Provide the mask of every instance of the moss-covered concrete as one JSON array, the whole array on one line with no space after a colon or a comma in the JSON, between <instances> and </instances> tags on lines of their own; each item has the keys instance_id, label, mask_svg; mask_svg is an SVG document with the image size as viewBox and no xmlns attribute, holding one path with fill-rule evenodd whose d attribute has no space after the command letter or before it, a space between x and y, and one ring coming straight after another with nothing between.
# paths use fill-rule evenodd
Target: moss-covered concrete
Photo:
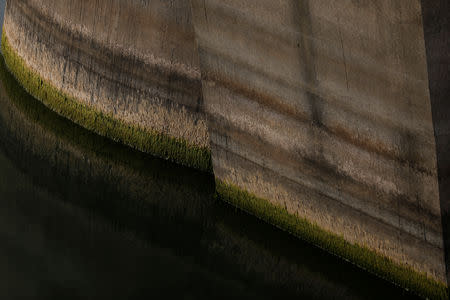
<instances>
[{"instance_id":1,"label":"moss-covered concrete","mask_svg":"<svg viewBox=\"0 0 450 300\"><path fill-rule=\"evenodd\" d=\"M447 188L448 118L445 75L446 55L442 56L446 29L445 14L438 18L433 15L446 10L422 1L388 0L382 3L346 1L332 4L327 0L278 1L262 0L255 6L244 1L188 0L154 2L105 0L93 2L89 0L17 0L9 2L5 19L8 41L3 42L8 66L27 90L56 112L95 132L143 151L203 170L211 170L210 145L216 178L251 193L251 197L238 193L242 206L269 202L265 212L256 209L254 213L276 225L290 228L289 222L277 218L281 206L289 216L297 216L347 241L338 248L361 245L400 266L404 264L407 271L399 271L392 267L375 267L386 264L351 251L345 255L329 250L354 261L360 265L412 289L427 291L440 289L424 288L417 282L445 282L448 278ZM427 274L427 279L410 279L407 268ZM374 262L370 269L358 260ZM310 242L329 245L321 238ZM198 42L199 65L194 39ZM191 18L195 23L195 34L191 25Z\"/></svg>"},{"instance_id":2,"label":"moss-covered concrete","mask_svg":"<svg viewBox=\"0 0 450 300\"><path fill-rule=\"evenodd\" d=\"M437 145L433 130L434 123L428 86L432 81L426 66L432 61L426 56L421 1L399 0L385 0L382 5L371 1L287 0L280 1L260 0L257 6L245 1L192 0L192 11L199 51L205 103L215 177L287 209L290 214L298 215L352 243L363 245L399 263L404 264L441 282L447 282L445 259L449 249L444 247L442 221L446 216L441 204L446 201L445 194L440 193L436 154ZM443 59L435 63L436 71L442 67ZM449 115L444 108L442 116Z\"/></svg>"},{"instance_id":3,"label":"moss-covered concrete","mask_svg":"<svg viewBox=\"0 0 450 300\"><path fill-rule=\"evenodd\" d=\"M8 42L7 31L3 30L2 39L2 51L7 67L28 92L39 100L52 110L80 125L96 133L132 147L138 150L204 171L211 172L211 162L209 149L193 145L182 139L171 137L167 135L139 127L125 122L116 118L110 114L106 114L84 104L80 103L80 101L56 88L49 82L41 78L38 74L28 67L26 63L14 50Z\"/></svg>"},{"instance_id":4,"label":"moss-covered concrete","mask_svg":"<svg viewBox=\"0 0 450 300\"><path fill-rule=\"evenodd\" d=\"M422 296L433 299L448 299L448 290L446 284L437 281L426 274L418 272L407 266L396 263L391 259L385 256L381 255L366 247L348 242L342 237L327 231L303 218L289 213L286 209L278 205L273 204L267 200L259 198L252 194L242 190L231 184L216 180L216 188L219 198L255 216L292 234L329 252L353 263L364 269L392 282L397 284Z\"/></svg>"}]
</instances>

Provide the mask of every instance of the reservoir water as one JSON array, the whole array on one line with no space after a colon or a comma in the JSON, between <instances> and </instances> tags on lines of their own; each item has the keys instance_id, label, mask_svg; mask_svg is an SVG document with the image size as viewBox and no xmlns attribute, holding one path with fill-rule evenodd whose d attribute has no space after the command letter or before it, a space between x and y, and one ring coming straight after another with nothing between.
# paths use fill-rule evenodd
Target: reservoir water
<instances>
[{"instance_id":1,"label":"reservoir water","mask_svg":"<svg viewBox=\"0 0 450 300\"><path fill-rule=\"evenodd\" d=\"M352 265L311 246L216 199L214 192L214 180L211 176L137 152L91 133L58 116L26 93L9 73L0 56L0 299L147 299L154 297L189 299L353 299L413 298L407 292ZM0 0L1 14L3 17L4 0Z\"/></svg>"}]
</instances>

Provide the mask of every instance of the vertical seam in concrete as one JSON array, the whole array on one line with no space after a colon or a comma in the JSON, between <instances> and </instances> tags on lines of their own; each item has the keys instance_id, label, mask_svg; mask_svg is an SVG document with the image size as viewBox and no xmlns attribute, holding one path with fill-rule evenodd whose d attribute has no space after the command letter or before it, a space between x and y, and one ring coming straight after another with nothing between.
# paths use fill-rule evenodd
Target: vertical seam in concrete
<instances>
[{"instance_id":1,"label":"vertical seam in concrete","mask_svg":"<svg viewBox=\"0 0 450 300\"><path fill-rule=\"evenodd\" d=\"M346 83L347 91L349 91L349 84L347 66L345 52L344 47L342 33L341 28L342 24L341 26L339 15L337 19L339 35L341 47L343 60L344 67L346 79Z\"/></svg>"}]
</instances>

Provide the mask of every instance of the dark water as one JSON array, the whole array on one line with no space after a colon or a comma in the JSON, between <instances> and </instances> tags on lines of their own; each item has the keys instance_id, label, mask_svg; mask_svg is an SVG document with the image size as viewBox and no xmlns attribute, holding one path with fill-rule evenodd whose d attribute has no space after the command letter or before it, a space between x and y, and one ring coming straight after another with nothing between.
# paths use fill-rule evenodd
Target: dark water
<instances>
[{"instance_id":1,"label":"dark water","mask_svg":"<svg viewBox=\"0 0 450 300\"><path fill-rule=\"evenodd\" d=\"M355 299L412 298L406 292L355 267L296 239L215 199L213 177L145 155L97 136L52 113L25 92L4 68L4 61L0 58L0 299L145 299L165 297L183 299L288 299L292 298L317 299L351 298Z\"/></svg>"}]
</instances>

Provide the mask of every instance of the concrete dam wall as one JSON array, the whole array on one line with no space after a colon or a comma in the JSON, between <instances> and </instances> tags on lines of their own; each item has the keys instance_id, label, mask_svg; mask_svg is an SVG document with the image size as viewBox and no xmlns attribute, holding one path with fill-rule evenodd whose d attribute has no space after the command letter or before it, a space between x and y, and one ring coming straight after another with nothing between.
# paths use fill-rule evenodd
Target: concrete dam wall
<instances>
[{"instance_id":1,"label":"concrete dam wall","mask_svg":"<svg viewBox=\"0 0 450 300\"><path fill-rule=\"evenodd\" d=\"M9 68L29 91L51 108L87 128L141 150L184 164L214 173L218 195L255 215L381 276L426 296L440 298L447 296L449 173L450 131L449 80L449 3L443 1L395 0L371 1L287 0L280 1L190 0L159 1L79 0L7 0L2 48Z\"/></svg>"},{"instance_id":2,"label":"concrete dam wall","mask_svg":"<svg viewBox=\"0 0 450 300\"><path fill-rule=\"evenodd\" d=\"M59 98L73 97L87 109L112 117L125 127L124 131L139 129L150 135L162 135L166 139L186 142L188 147L201 149L202 154L209 151L209 140L202 106L201 83L193 28L191 22L190 5L188 1L122 1L118 0L96 1L84 0L80 1L64 0L47 1L32 0L28 1L8 1L4 24L9 45L28 66L37 73L44 81L63 93ZM159 149L156 154L170 157L177 161L207 170L208 159L201 165L192 162L192 158L182 154L175 157ZM103 133L119 141L126 140L123 134L111 131ZM144 148L131 138L127 143L136 148ZM124 135L134 135L130 131ZM88 121L81 120L82 125Z\"/></svg>"},{"instance_id":3,"label":"concrete dam wall","mask_svg":"<svg viewBox=\"0 0 450 300\"><path fill-rule=\"evenodd\" d=\"M208 113L214 172L217 178L286 208L289 213L304 217L329 231L342 235L346 240L363 244L400 262L405 261L416 269L424 271L445 282L445 270L433 124L428 86L427 66L420 1L347 1L336 3L329 1L258 1L258 6L238 1L192 1L201 63L205 108Z\"/></svg>"}]
</instances>

